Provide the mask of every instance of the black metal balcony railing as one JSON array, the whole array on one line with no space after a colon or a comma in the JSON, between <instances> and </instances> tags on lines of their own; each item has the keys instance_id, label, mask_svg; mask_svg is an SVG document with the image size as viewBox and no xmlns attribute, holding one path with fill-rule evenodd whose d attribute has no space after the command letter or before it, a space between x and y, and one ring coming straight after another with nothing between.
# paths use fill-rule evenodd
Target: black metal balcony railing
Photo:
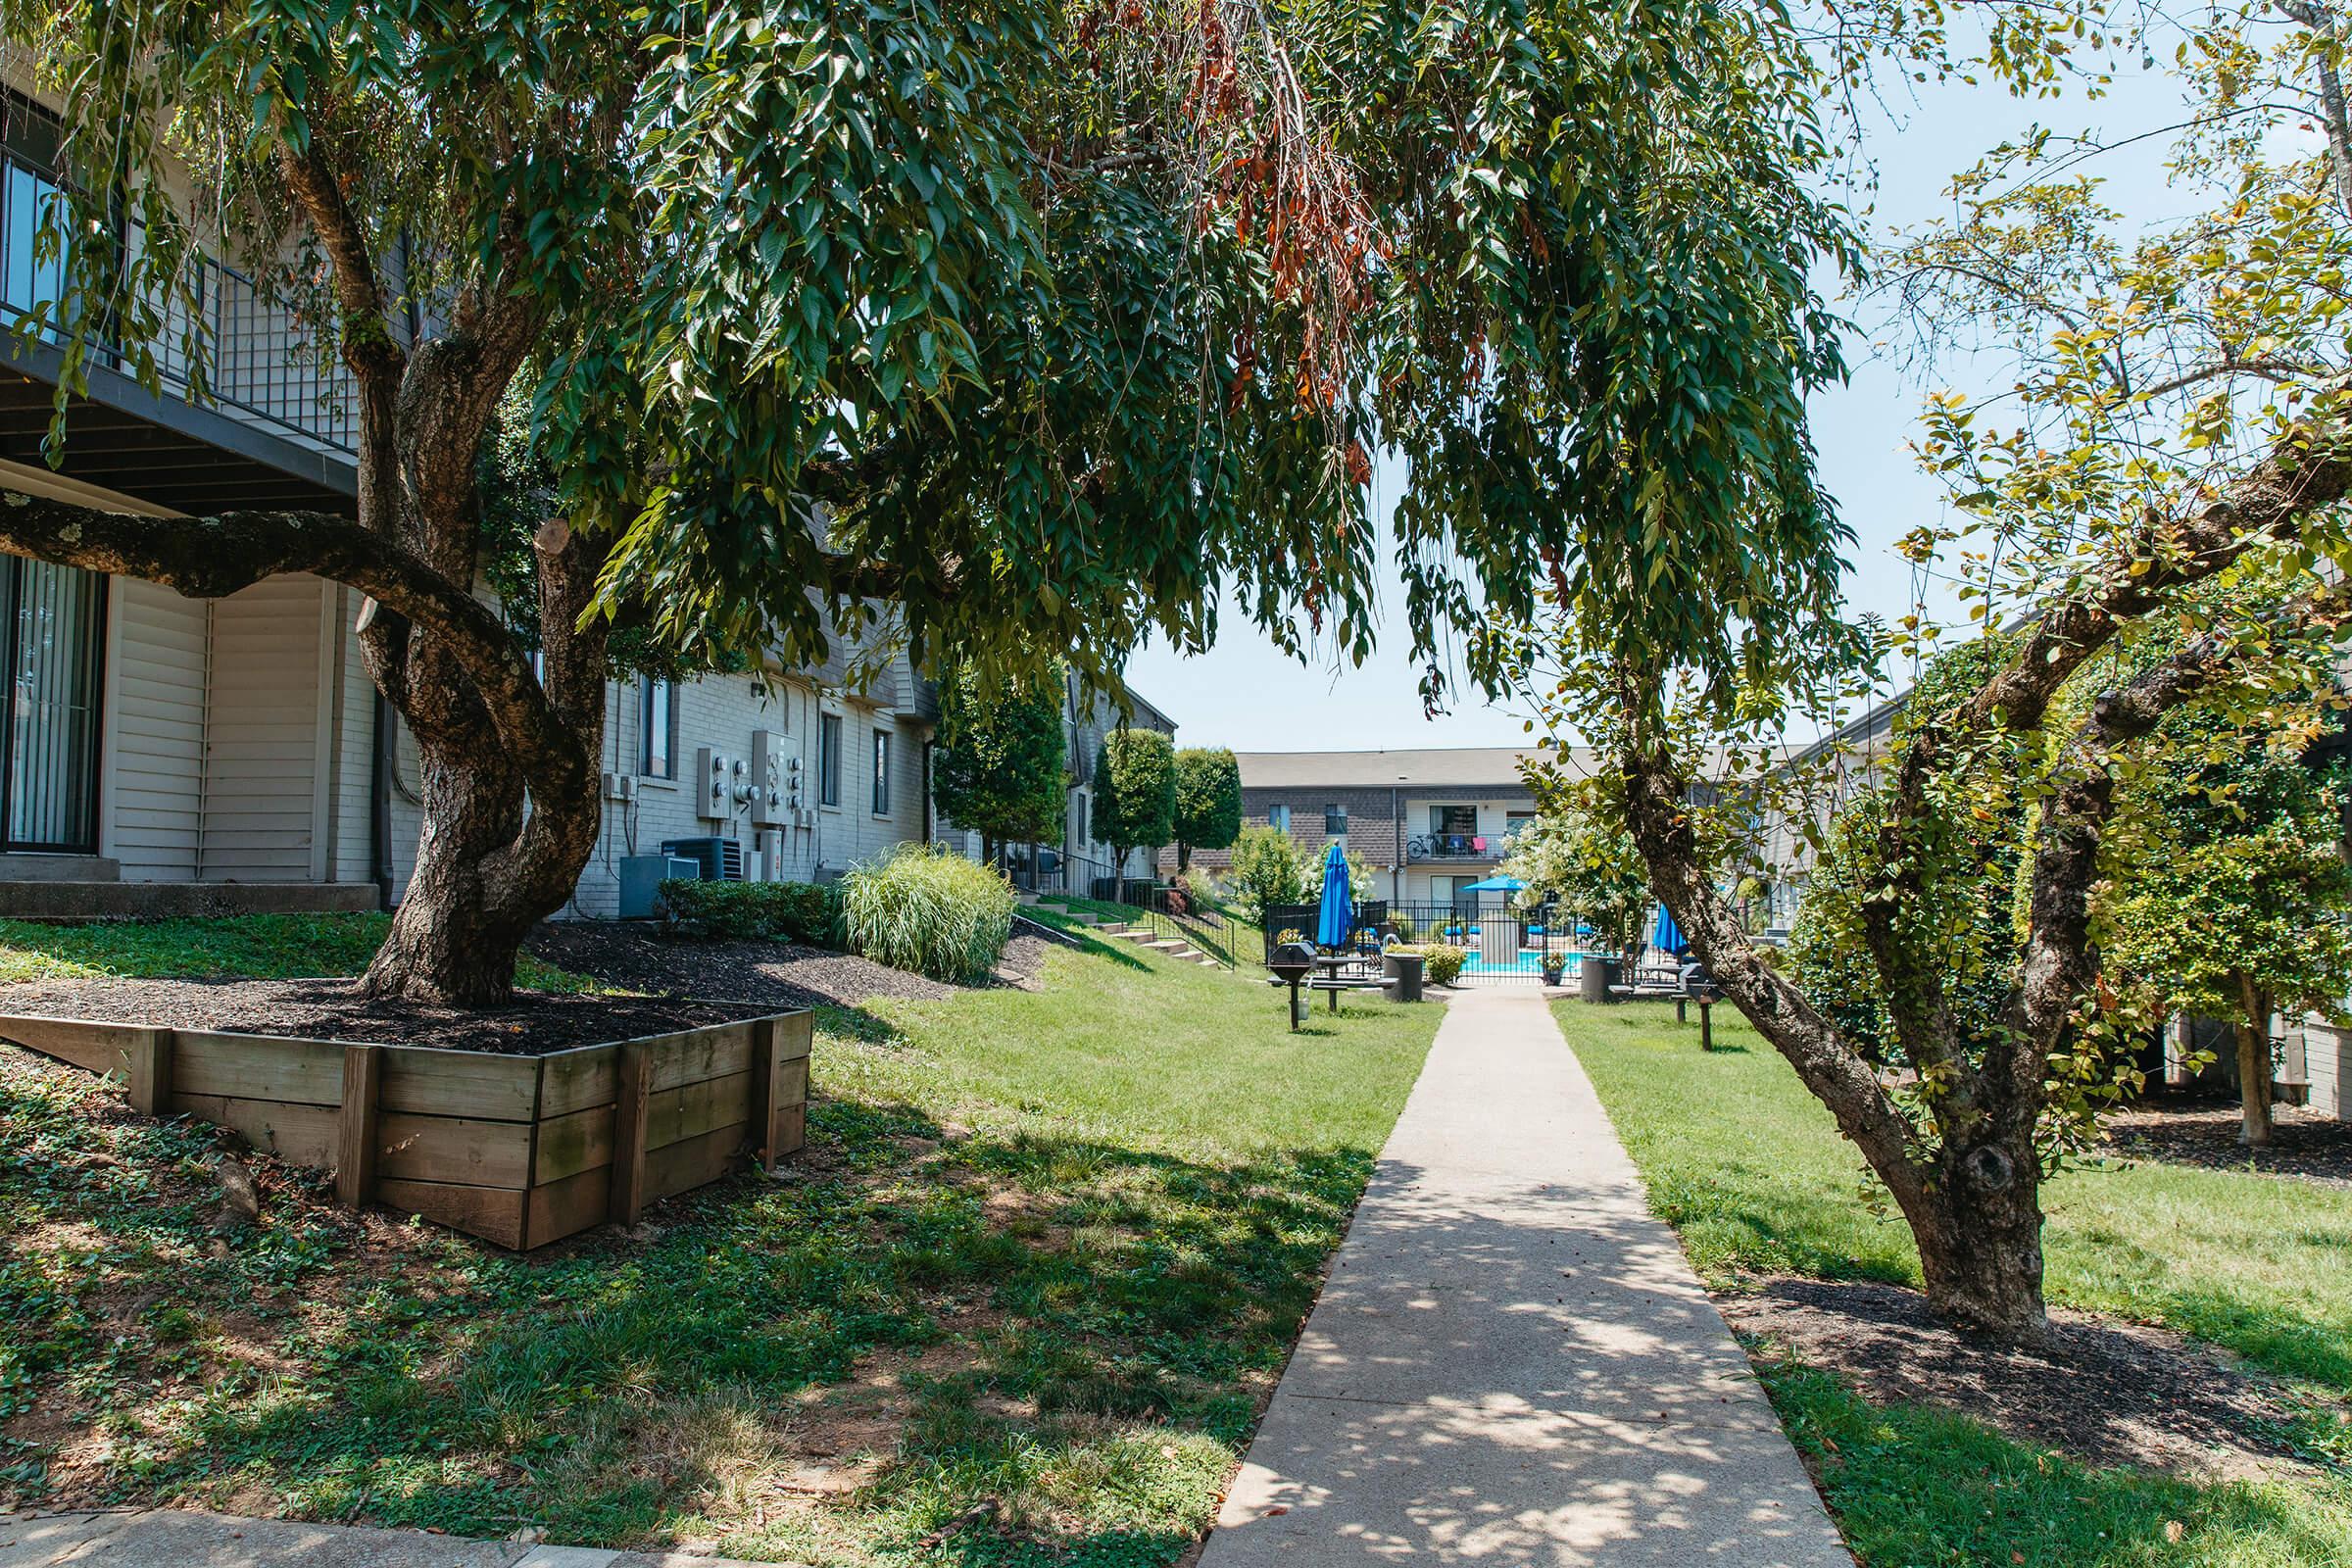
<instances>
[{"instance_id":1,"label":"black metal balcony railing","mask_svg":"<svg viewBox=\"0 0 2352 1568\"><path fill-rule=\"evenodd\" d=\"M1408 863L1430 861L1489 861L1498 859L1510 852L1514 835L1449 834L1414 835L1406 840L1406 858Z\"/></svg>"},{"instance_id":2,"label":"black metal balcony railing","mask_svg":"<svg viewBox=\"0 0 2352 1568\"><path fill-rule=\"evenodd\" d=\"M356 450L355 400L348 368L321 357L310 328L252 279L209 257L198 260L194 306L177 296L168 303L162 340L149 346L156 380L164 391L192 407L208 408L308 445L348 453ZM16 334L46 305L50 315L31 335L55 347L67 342L72 324L55 318L66 273L65 254L43 256L39 237L44 220L64 193L48 175L12 155L0 152L0 328ZM127 375L137 375L140 367L99 325L89 338L91 363ZM74 236L71 223L56 224L69 243L104 242L134 250L142 243L142 227L133 221L117 234ZM192 335L206 344L201 376L187 349Z\"/></svg>"}]
</instances>

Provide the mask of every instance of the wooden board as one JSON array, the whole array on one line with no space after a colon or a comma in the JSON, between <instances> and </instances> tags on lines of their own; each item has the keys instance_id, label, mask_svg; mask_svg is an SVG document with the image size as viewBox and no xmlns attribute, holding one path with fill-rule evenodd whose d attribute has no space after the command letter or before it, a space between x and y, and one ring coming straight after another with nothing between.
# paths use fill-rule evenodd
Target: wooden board
<instances>
[{"instance_id":1,"label":"wooden board","mask_svg":"<svg viewBox=\"0 0 2352 1568\"><path fill-rule=\"evenodd\" d=\"M534 1116L540 1077L540 1058L420 1047L385 1046L379 1093L382 1110L492 1120L528 1121Z\"/></svg>"},{"instance_id":2,"label":"wooden board","mask_svg":"<svg viewBox=\"0 0 2352 1568\"><path fill-rule=\"evenodd\" d=\"M376 1170L378 1177L414 1182L436 1182L521 1189L529 1185L530 1126L522 1123L382 1112L376 1120Z\"/></svg>"},{"instance_id":3,"label":"wooden board","mask_svg":"<svg viewBox=\"0 0 2352 1568\"><path fill-rule=\"evenodd\" d=\"M333 1106L340 1104L345 1046L333 1042L195 1031L176 1031L174 1041L173 1080L176 1088L185 1093Z\"/></svg>"},{"instance_id":4,"label":"wooden board","mask_svg":"<svg viewBox=\"0 0 2352 1568\"><path fill-rule=\"evenodd\" d=\"M543 1118L552 1118L613 1102L617 1095L617 1066L620 1048L616 1045L597 1045L552 1054L541 1058L543 1074L538 1111Z\"/></svg>"},{"instance_id":5,"label":"wooden board","mask_svg":"<svg viewBox=\"0 0 2352 1568\"><path fill-rule=\"evenodd\" d=\"M371 1200L377 1171L381 1074L385 1047L356 1043L345 1048L342 1099L338 1113L336 1163L337 1202L355 1208Z\"/></svg>"},{"instance_id":6,"label":"wooden board","mask_svg":"<svg viewBox=\"0 0 2352 1568\"><path fill-rule=\"evenodd\" d=\"M146 1034L145 1026L91 1022L35 1015L0 1015L0 1038L95 1073L124 1076L128 1069L127 1054L134 1042Z\"/></svg>"},{"instance_id":7,"label":"wooden board","mask_svg":"<svg viewBox=\"0 0 2352 1568\"><path fill-rule=\"evenodd\" d=\"M541 1122L533 1161L533 1185L547 1185L589 1170L609 1166L612 1158L613 1115L612 1106L603 1104Z\"/></svg>"},{"instance_id":8,"label":"wooden board","mask_svg":"<svg viewBox=\"0 0 2352 1568\"><path fill-rule=\"evenodd\" d=\"M703 1134L716 1127L747 1121L751 1115L752 1073L745 1071L660 1091L649 1096L644 1146L649 1152Z\"/></svg>"},{"instance_id":9,"label":"wooden board","mask_svg":"<svg viewBox=\"0 0 2352 1568\"><path fill-rule=\"evenodd\" d=\"M779 1015L771 1021L776 1031L777 1054L785 1059L806 1058L811 1054L813 1037L813 1012L807 1008Z\"/></svg>"},{"instance_id":10,"label":"wooden board","mask_svg":"<svg viewBox=\"0 0 2352 1568\"><path fill-rule=\"evenodd\" d=\"M754 1027L762 1020L748 1020L658 1037L643 1042L653 1067L648 1089L655 1093L748 1071L752 1063Z\"/></svg>"},{"instance_id":11,"label":"wooden board","mask_svg":"<svg viewBox=\"0 0 2352 1568\"><path fill-rule=\"evenodd\" d=\"M779 1159L797 1153L806 1146L806 1104L786 1106L779 1110L776 1123L773 1156Z\"/></svg>"},{"instance_id":12,"label":"wooden board","mask_svg":"<svg viewBox=\"0 0 2352 1568\"><path fill-rule=\"evenodd\" d=\"M645 1159L645 1199L649 1200L681 1193L727 1175L752 1133L748 1122L739 1121L649 1152Z\"/></svg>"},{"instance_id":13,"label":"wooden board","mask_svg":"<svg viewBox=\"0 0 2352 1568\"><path fill-rule=\"evenodd\" d=\"M340 1115L335 1107L190 1094L176 1090L172 1099L172 1111L234 1130L256 1149L293 1163L322 1170L334 1166Z\"/></svg>"},{"instance_id":14,"label":"wooden board","mask_svg":"<svg viewBox=\"0 0 2352 1568\"><path fill-rule=\"evenodd\" d=\"M534 1188L528 1193L526 1246L536 1248L604 1223L608 1216L611 1191L610 1169L600 1166Z\"/></svg>"},{"instance_id":15,"label":"wooden board","mask_svg":"<svg viewBox=\"0 0 2352 1568\"><path fill-rule=\"evenodd\" d=\"M523 1219L526 1195L519 1190L378 1178L377 1200L398 1212L413 1213L507 1248L520 1250L524 1239Z\"/></svg>"}]
</instances>

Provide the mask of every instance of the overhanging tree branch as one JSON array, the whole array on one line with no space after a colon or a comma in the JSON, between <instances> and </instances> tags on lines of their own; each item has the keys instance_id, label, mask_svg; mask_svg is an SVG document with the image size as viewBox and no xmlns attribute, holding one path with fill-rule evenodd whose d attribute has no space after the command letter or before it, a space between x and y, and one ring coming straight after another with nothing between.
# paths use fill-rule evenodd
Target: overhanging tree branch
<instances>
[{"instance_id":1,"label":"overhanging tree branch","mask_svg":"<svg viewBox=\"0 0 2352 1568\"><path fill-rule=\"evenodd\" d=\"M154 581L195 598L221 598L273 575L304 570L356 587L414 625L437 633L467 677L534 790L547 795L574 791L593 762L548 700L515 639L491 609L404 549L344 516L313 512L231 512L206 517L167 517L111 512L15 492L0 492L0 552Z\"/></svg>"}]
</instances>

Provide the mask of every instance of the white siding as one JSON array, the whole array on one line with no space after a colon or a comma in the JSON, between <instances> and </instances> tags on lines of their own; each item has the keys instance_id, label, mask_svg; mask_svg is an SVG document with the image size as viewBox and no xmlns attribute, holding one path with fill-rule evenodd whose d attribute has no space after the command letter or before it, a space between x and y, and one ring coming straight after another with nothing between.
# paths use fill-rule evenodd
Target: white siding
<instances>
[{"instance_id":1,"label":"white siding","mask_svg":"<svg viewBox=\"0 0 2352 1568\"><path fill-rule=\"evenodd\" d=\"M205 880L302 881L314 880L325 759L320 741L322 583L312 576L285 576L264 581L217 603L214 610L213 686L207 741L199 870Z\"/></svg>"},{"instance_id":2,"label":"white siding","mask_svg":"<svg viewBox=\"0 0 2352 1568\"><path fill-rule=\"evenodd\" d=\"M189 881L197 877L206 712L209 605L136 579L116 578L112 605L114 661L109 682L111 746L105 761L111 797L106 847L127 880Z\"/></svg>"}]
</instances>

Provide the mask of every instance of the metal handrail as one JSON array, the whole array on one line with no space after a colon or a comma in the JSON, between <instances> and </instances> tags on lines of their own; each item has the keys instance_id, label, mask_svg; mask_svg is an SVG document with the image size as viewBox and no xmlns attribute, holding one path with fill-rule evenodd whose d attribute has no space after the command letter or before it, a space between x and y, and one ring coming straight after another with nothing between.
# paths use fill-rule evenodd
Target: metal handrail
<instances>
[{"instance_id":1,"label":"metal handrail","mask_svg":"<svg viewBox=\"0 0 2352 1568\"><path fill-rule=\"evenodd\" d=\"M146 356L158 385L190 407L216 408L239 419L343 454L356 452L355 386L347 366L323 358L312 329L252 278L210 256L196 257L197 321L190 321L188 302L176 297L165 303L167 330ZM63 254L45 261L37 254L43 208L62 197L62 188L46 170L0 149L0 310L9 331L23 331L44 306L56 308L67 262ZM121 373L138 375L132 357L99 322L88 336L91 362ZM143 241L143 226L132 220L105 238L123 256ZM54 346L68 342L71 329L51 320L31 333ZM192 335L208 347L203 367L191 362L187 342Z\"/></svg>"}]
</instances>

